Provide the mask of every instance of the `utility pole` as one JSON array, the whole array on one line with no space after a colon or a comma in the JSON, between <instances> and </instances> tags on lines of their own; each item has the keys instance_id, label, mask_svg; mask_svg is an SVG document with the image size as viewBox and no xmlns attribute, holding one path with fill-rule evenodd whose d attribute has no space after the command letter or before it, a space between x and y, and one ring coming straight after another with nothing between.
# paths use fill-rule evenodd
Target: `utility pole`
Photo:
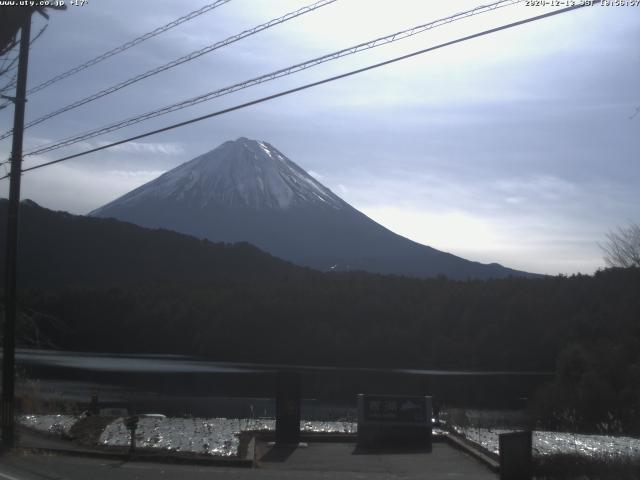
<instances>
[{"instance_id":1,"label":"utility pole","mask_svg":"<svg viewBox=\"0 0 640 480\"><path fill-rule=\"evenodd\" d=\"M5 298L3 336L3 355L1 413L2 441L4 447L9 448L13 447L15 442L14 407L15 379L15 341L16 319L16 286L18 223L18 218L20 199L20 188L22 168L22 154L28 59L30 41L31 9L25 16L21 31L16 96L13 100L14 104L14 120L9 193L5 266L5 285L4 292Z\"/></svg>"}]
</instances>

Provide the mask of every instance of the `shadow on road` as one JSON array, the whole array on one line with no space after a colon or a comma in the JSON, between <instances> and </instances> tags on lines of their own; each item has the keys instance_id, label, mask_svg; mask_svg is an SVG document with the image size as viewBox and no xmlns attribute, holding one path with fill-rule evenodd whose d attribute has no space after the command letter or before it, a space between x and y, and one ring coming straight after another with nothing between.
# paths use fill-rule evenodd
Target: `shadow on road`
<instances>
[{"instance_id":1,"label":"shadow on road","mask_svg":"<svg viewBox=\"0 0 640 480\"><path fill-rule=\"evenodd\" d=\"M260 460L261 462L270 463L279 463L286 462L296 449L298 447L294 445L295 446L275 446L268 451Z\"/></svg>"}]
</instances>

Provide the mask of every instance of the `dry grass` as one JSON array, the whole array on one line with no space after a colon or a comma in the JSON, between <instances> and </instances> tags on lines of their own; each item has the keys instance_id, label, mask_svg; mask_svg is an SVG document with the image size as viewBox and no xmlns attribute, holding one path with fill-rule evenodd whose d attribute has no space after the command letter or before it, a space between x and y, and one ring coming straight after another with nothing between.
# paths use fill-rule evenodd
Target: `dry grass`
<instances>
[{"instance_id":1,"label":"dry grass","mask_svg":"<svg viewBox=\"0 0 640 480\"><path fill-rule=\"evenodd\" d=\"M62 414L77 415L81 413L82 409L78 403L64 399L59 392L44 392L40 384L37 380L29 379L23 377L18 379L16 386L16 397L17 413L30 414Z\"/></svg>"}]
</instances>

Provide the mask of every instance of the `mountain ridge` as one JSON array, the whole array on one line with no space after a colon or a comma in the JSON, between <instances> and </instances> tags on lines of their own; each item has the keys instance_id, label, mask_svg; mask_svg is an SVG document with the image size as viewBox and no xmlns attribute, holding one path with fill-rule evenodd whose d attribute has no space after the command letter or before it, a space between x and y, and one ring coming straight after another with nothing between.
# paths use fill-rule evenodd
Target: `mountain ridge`
<instances>
[{"instance_id":1,"label":"mountain ridge","mask_svg":"<svg viewBox=\"0 0 640 480\"><path fill-rule=\"evenodd\" d=\"M81 287L96 286L109 287L149 283L165 284L180 283L242 282L296 278L315 272L274 257L245 242L233 244L215 243L165 229L151 229L109 218L95 218L47 209L30 200L23 200L20 207L18 277L20 288L48 288L72 285ZM6 219L8 201L0 198L0 219ZM0 250L5 249L6 235L0 234ZM0 255L0 269L4 269L4 257ZM0 233L5 229L6 222L0 225Z\"/></svg>"},{"instance_id":2,"label":"mountain ridge","mask_svg":"<svg viewBox=\"0 0 640 480\"><path fill-rule=\"evenodd\" d=\"M418 243L390 231L344 201L269 143L241 137L234 141L228 141L91 212L90 216L115 218L150 228L165 228L212 241L236 242L246 241L275 256L297 264L325 271L332 269L356 269L374 273L429 277L444 275L453 279L481 279L536 275L507 268L500 265L475 262Z\"/></svg>"}]
</instances>

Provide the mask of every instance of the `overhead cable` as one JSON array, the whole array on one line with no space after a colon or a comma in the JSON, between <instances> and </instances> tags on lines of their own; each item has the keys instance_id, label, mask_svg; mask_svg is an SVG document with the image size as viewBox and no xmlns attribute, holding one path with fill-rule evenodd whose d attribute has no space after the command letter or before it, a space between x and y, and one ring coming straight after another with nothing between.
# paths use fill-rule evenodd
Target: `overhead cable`
<instances>
[{"instance_id":1,"label":"overhead cable","mask_svg":"<svg viewBox=\"0 0 640 480\"><path fill-rule=\"evenodd\" d=\"M217 0L175 20L142 35L89 60L27 90L27 94L33 94L77 73L89 68L103 61L153 37L165 32L170 29L199 16L232 0ZM9 102L0 105L0 110L11 103Z\"/></svg>"},{"instance_id":2,"label":"overhead cable","mask_svg":"<svg viewBox=\"0 0 640 480\"><path fill-rule=\"evenodd\" d=\"M46 81L27 90L27 94L32 94L41 90L61 80L71 76L95 65L113 56L123 52L147 40L206 13L222 5L227 3L232 0L217 0L172 21L164 25L131 40L100 55L62 73Z\"/></svg>"},{"instance_id":3,"label":"overhead cable","mask_svg":"<svg viewBox=\"0 0 640 480\"><path fill-rule=\"evenodd\" d=\"M67 105L26 123L24 127L25 129L41 123L49 119L113 93L126 87L157 74L182 64L193 60L201 56L272 27L288 21L337 1L338 0L319 0L312 4L301 8L242 32L203 48L165 64L140 74ZM9 137L12 133L12 129L0 135L0 140Z\"/></svg>"},{"instance_id":4,"label":"overhead cable","mask_svg":"<svg viewBox=\"0 0 640 480\"><path fill-rule=\"evenodd\" d=\"M304 90L388 65L449 46L540 20L582 8L589 5L584 3L564 8L476 33L397 57L382 62L310 83L251 101L204 115L185 121L177 123L141 134L47 162L24 169L23 172L31 171L110 148L188 125L245 108ZM601 0L594 0L591 5L597 5ZM6 178L10 175L5 175L1 180Z\"/></svg>"},{"instance_id":5,"label":"overhead cable","mask_svg":"<svg viewBox=\"0 0 640 480\"><path fill-rule=\"evenodd\" d=\"M479 6L472 9L381 37L334 52L291 66L219 89L175 103L92 130L57 141L26 153L25 156L40 154L52 151L61 148L101 135L115 131L153 118L186 108L247 88L270 81L334 60L366 50L397 41L455 21L515 4L520 3L525 0L504 0L485 5Z\"/></svg>"}]
</instances>

